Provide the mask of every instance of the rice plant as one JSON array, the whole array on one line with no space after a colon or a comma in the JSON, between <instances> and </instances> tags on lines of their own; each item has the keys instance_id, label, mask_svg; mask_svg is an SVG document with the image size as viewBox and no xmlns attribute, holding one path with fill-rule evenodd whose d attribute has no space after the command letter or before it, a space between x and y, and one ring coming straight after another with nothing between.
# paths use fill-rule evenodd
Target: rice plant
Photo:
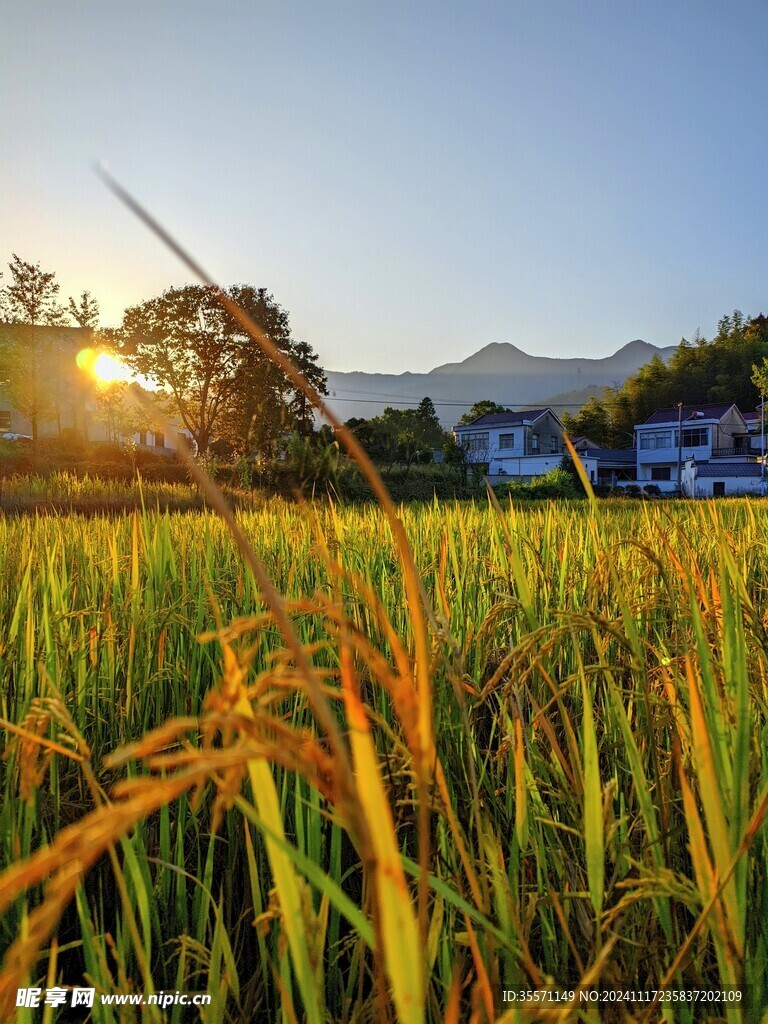
<instances>
[{"instance_id":1,"label":"rice plant","mask_svg":"<svg viewBox=\"0 0 768 1024\"><path fill-rule=\"evenodd\" d=\"M17 986L53 975L64 985L88 977L101 992L204 990L215 996L205 1020L542 1020L552 1009L510 1010L501 993L514 988L744 988L750 1002L720 1007L722 1020L756 1020L766 992L766 625L768 524L760 503L733 500L707 504L547 504L500 508L480 502L399 509L426 602L429 675L417 679L413 620L397 543L379 509L271 502L236 519L280 597L276 608L266 601L225 523L212 512L0 519L0 707L4 736L1 890L4 1012ZM592 1009L576 999L570 1019L706 1020L691 1002ZM104 1006L93 1019L118 1019Z\"/></svg>"}]
</instances>

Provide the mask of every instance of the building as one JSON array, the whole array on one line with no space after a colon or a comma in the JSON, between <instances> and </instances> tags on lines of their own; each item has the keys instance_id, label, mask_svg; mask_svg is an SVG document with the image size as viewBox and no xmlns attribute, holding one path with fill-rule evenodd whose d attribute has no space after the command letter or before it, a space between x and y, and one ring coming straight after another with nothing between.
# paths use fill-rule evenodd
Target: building
<instances>
[{"instance_id":1,"label":"building","mask_svg":"<svg viewBox=\"0 0 768 1024\"><path fill-rule=\"evenodd\" d=\"M8 378L12 377L11 366L6 366L5 357L12 363L20 342L31 350L29 357L24 353L22 370L25 382L29 380L30 405L39 408L40 414L37 424L38 438L59 437L63 431L72 430L82 435L85 429L85 407L91 386L77 367L75 359L81 349L92 345L93 332L89 329L65 327L32 326L24 324L0 324L0 435L7 433L29 436L33 434L33 424L28 415L13 406L10 393L5 385ZM4 350L4 341L10 342L10 350Z\"/></svg>"},{"instance_id":2,"label":"building","mask_svg":"<svg viewBox=\"0 0 768 1024\"><path fill-rule=\"evenodd\" d=\"M0 324L0 334L34 332L35 353L39 364L39 408L44 411L37 423L37 435L40 440L48 440L74 434L93 443L122 444L132 439L141 450L167 456L174 455L178 447L178 437L181 433L190 439L189 433L178 419L171 418L175 429L172 434L149 429L130 435L121 435L100 418L96 395L97 384L77 367L76 358L80 350L93 346L93 331L87 328L34 326L19 324ZM33 427L31 420L12 404L11 397L3 382L9 375L3 368L2 351L0 346L0 437L6 434L25 437L32 437Z\"/></svg>"},{"instance_id":3,"label":"building","mask_svg":"<svg viewBox=\"0 0 768 1024\"><path fill-rule=\"evenodd\" d=\"M468 462L483 466L489 477L513 478L525 482L542 475L560 464L564 450L562 423L549 407L540 409L484 415L467 424L456 425L453 430L456 440L467 452Z\"/></svg>"},{"instance_id":4,"label":"building","mask_svg":"<svg viewBox=\"0 0 768 1024\"><path fill-rule=\"evenodd\" d=\"M682 476L682 490L687 497L701 498L765 493L765 482L762 463L750 462L733 463L716 460L700 464L691 458L685 461Z\"/></svg>"},{"instance_id":5,"label":"building","mask_svg":"<svg viewBox=\"0 0 768 1024\"><path fill-rule=\"evenodd\" d=\"M699 467L703 464L717 465L723 468L722 479L736 479L737 475L724 472L726 466L754 463L759 459L759 446L754 446L755 437L743 415L733 402L710 405L673 407L654 412L645 423L635 425L637 461L636 466L636 482L641 485L654 483L664 492L676 492L680 487L678 476L678 457L682 467L690 459Z\"/></svg>"},{"instance_id":6,"label":"building","mask_svg":"<svg viewBox=\"0 0 768 1024\"><path fill-rule=\"evenodd\" d=\"M564 427L550 407L541 409L483 415L469 424L459 425L454 428L454 436L467 452L469 462L481 465L491 479L511 479L525 483L560 466L566 448L563 439ZM635 449L603 449L588 437L579 437L573 443L593 485L612 486L635 479Z\"/></svg>"}]
</instances>

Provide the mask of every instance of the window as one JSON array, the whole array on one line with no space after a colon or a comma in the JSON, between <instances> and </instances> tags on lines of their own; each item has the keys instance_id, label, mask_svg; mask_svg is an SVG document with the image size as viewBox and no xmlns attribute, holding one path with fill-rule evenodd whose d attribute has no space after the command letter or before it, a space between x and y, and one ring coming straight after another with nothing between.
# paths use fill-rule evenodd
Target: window
<instances>
[{"instance_id":1,"label":"window","mask_svg":"<svg viewBox=\"0 0 768 1024\"><path fill-rule=\"evenodd\" d=\"M531 449L534 453L539 451L539 435L535 433L531 433Z\"/></svg>"},{"instance_id":2,"label":"window","mask_svg":"<svg viewBox=\"0 0 768 1024\"><path fill-rule=\"evenodd\" d=\"M477 432L464 435L463 443L469 452L483 451L487 451L489 447L489 432Z\"/></svg>"},{"instance_id":3,"label":"window","mask_svg":"<svg viewBox=\"0 0 768 1024\"><path fill-rule=\"evenodd\" d=\"M6 432L10 431L11 425L11 415L10 411L6 411L0 410L0 431Z\"/></svg>"},{"instance_id":4,"label":"window","mask_svg":"<svg viewBox=\"0 0 768 1024\"><path fill-rule=\"evenodd\" d=\"M165 445L165 440L163 432L158 432L156 431L154 435L155 447L163 448Z\"/></svg>"},{"instance_id":5,"label":"window","mask_svg":"<svg viewBox=\"0 0 768 1024\"><path fill-rule=\"evenodd\" d=\"M682 429L682 447L697 447L706 446L709 442L709 427L701 427L703 428ZM679 444L679 432L675 431L675 443Z\"/></svg>"},{"instance_id":6,"label":"window","mask_svg":"<svg viewBox=\"0 0 768 1024\"><path fill-rule=\"evenodd\" d=\"M499 435L499 449L511 449L515 447L515 437L514 433L508 433Z\"/></svg>"},{"instance_id":7,"label":"window","mask_svg":"<svg viewBox=\"0 0 768 1024\"><path fill-rule=\"evenodd\" d=\"M651 471L651 480L656 481L671 481L671 471L670 467L653 467Z\"/></svg>"},{"instance_id":8,"label":"window","mask_svg":"<svg viewBox=\"0 0 768 1024\"><path fill-rule=\"evenodd\" d=\"M725 481L713 481L713 496L718 497L725 497Z\"/></svg>"},{"instance_id":9,"label":"window","mask_svg":"<svg viewBox=\"0 0 768 1024\"><path fill-rule=\"evenodd\" d=\"M640 448L643 450L663 449L672 447L672 435L671 431L654 433L644 433L640 435Z\"/></svg>"},{"instance_id":10,"label":"window","mask_svg":"<svg viewBox=\"0 0 768 1024\"><path fill-rule=\"evenodd\" d=\"M147 445L147 434L146 430L139 431L139 445Z\"/></svg>"}]
</instances>

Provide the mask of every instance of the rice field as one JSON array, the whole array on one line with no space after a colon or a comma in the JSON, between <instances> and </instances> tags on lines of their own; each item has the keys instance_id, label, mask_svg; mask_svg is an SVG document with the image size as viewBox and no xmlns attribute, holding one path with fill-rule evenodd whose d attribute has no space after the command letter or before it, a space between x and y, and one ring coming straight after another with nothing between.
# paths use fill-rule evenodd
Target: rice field
<instances>
[{"instance_id":1,"label":"rice field","mask_svg":"<svg viewBox=\"0 0 768 1024\"><path fill-rule=\"evenodd\" d=\"M100 993L206 991L213 1001L193 1016L146 1007L141 1020L362 1022L627 1021L768 1021L768 730L768 517L761 501L631 503L610 501L496 506L494 502L416 504L398 511L415 563L411 569L393 524L379 508L269 502L235 516L278 594L264 593L222 519L208 511L0 517L0 716L2 720L0 835L0 1006L8 1020L40 1021L43 1011L14 1008L17 986L91 983ZM742 1000L707 1005L673 998L601 1004L580 999L580 992L741 989ZM549 989L574 994L562 1002L512 1004L504 992ZM91 1019L109 1024L140 1019L136 1008L95 1006Z\"/></svg>"}]
</instances>

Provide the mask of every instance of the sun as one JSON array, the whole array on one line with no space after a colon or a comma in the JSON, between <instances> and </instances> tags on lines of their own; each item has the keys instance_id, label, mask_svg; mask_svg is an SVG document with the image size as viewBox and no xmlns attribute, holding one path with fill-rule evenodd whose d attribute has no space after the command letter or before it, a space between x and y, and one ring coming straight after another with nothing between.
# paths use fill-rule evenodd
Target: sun
<instances>
[{"instance_id":1,"label":"sun","mask_svg":"<svg viewBox=\"0 0 768 1024\"><path fill-rule=\"evenodd\" d=\"M116 357L106 352L100 352L94 349L87 348L80 351L76 358L78 367L95 377L98 382L106 383L129 380L132 376L129 368Z\"/></svg>"}]
</instances>

